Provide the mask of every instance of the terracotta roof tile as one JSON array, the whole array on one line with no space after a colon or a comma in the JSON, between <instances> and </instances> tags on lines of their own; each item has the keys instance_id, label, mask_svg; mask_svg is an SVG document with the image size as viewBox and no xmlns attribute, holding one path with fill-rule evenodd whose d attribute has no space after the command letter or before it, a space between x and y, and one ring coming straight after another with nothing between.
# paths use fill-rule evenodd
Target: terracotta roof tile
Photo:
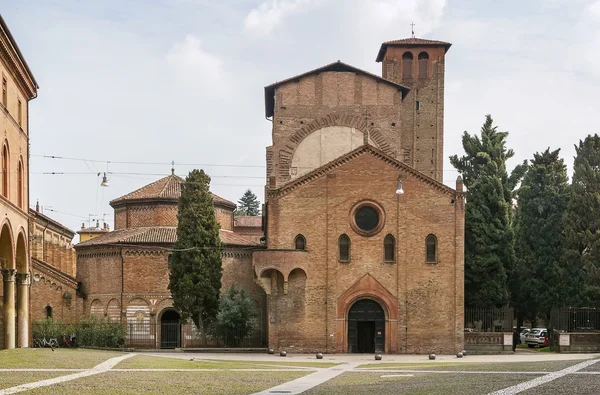
<instances>
[{"instance_id":1,"label":"terracotta roof tile","mask_svg":"<svg viewBox=\"0 0 600 395\"><path fill-rule=\"evenodd\" d=\"M262 217L260 216L234 216L234 227L262 227Z\"/></svg>"},{"instance_id":2,"label":"terracotta roof tile","mask_svg":"<svg viewBox=\"0 0 600 395\"><path fill-rule=\"evenodd\" d=\"M177 227L161 226L163 227L147 227L120 229L75 245L75 248L92 246L96 246L114 244L174 244L177 240ZM258 246L259 244L250 237L246 237L236 234L231 231L221 229L219 232L220 239L226 245L251 246Z\"/></svg>"},{"instance_id":3,"label":"terracotta roof tile","mask_svg":"<svg viewBox=\"0 0 600 395\"><path fill-rule=\"evenodd\" d=\"M379 62L383 61L387 47L396 45L415 46L445 46L446 53L452 44L447 42L434 40L425 39L413 37L411 38L407 38L387 41L382 44L379 51L377 56L376 61Z\"/></svg>"},{"instance_id":4,"label":"terracotta roof tile","mask_svg":"<svg viewBox=\"0 0 600 395\"><path fill-rule=\"evenodd\" d=\"M134 191L115 199L110 202L111 206L130 200L147 199L157 199L178 200L181 194L181 184L185 182L184 179L176 175L169 175ZM211 192L214 203L218 203L235 208L236 204L212 193Z\"/></svg>"}]
</instances>

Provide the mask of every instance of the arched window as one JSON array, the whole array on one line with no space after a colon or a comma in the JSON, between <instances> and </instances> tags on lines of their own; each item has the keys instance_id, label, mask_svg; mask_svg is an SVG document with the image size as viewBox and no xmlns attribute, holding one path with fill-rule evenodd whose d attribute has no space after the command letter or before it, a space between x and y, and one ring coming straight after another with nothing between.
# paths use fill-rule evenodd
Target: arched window
<instances>
[{"instance_id":1,"label":"arched window","mask_svg":"<svg viewBox=\"0 0 600 395\"><path fill-rule=\"evenodd\" d=\"M6 143L3 147L2 154L2 195L8 198L8 169L9 157L8 159L9 154L8 149Z\"/></svg>"},{"instance_id":2,"label":"arched window","mask_svg":"<svg viewBox=\"0 0 600 395\"><path fill-rule=\"evenodd\" d=\"M419 78L427 78L428 76L428 64L429 56L427 52L421 52L418 56L418 60Z\"/></svg>"},{"instance_id":3,"label":"arched window","mask_svg":"<svg viewBox=\"0 0 600 395\"><path fill-rule=\"evenodd\" d=\"M412 74L413 66L413 56L411 52L405 52L402 57L402 78L413 78L413 72Z\"/></svg>"},{"instance_id":4,"label":"arched window","mask_svg":"<svg viewBox=\"0 0 600 395\"><path fill-rule=\"evenodd\" d=\"M47 305L45 309L46 311L46 318L52 318L52 307L48 305L48 307Z\"/></svg>"},{"instance_id":5,"label":"arched window","mask_svg":"<svg viewBox=\"0 0 600 395\"><path fill-rule=\"evenodd\" d=\"M431 234L427 236L426 241L426 262L429 263L437 263L437 238L432 234Z\"/></svg>"},{"instance_id":6,"label":"arched window","mask_svg":"<svg viewBox=\"0 0 600 395\"><path fill-rule=\"evenodd\" d=\"M21 161L19 161L17 169L17 187L18 189L17 194L18 204L19 208L23 208L23 172L22 165Z\"/></svg>"},{"instance_id":7,"label":"arched window","mask_svg":"<svg viewBox=\"0 0 600 395\"><path fill-rule=\"evenodd\" d=\"M306 240L304 236L300 234L298 235L297 235L294 242L296 251L297 250L305 250L306 248Z\"/></svg>"},{"instance_id":8,"label":"arched window","mask_svg":"<svg viewBox=\"0 0 600 395\"><path fill-rule=\"evenodd\" d=\"M387 262L391 262L391 263L395 262L395 238L390 234L388 234L384 239L384 261Z\"/></svg>"},{"instance_id":9,"label":"arched window","mask_svg":"<svg viewBox=\"0 0 600 395\"><path fill-rule=\"evenodd\" d=\"M339 261L342 262L349 262L350 260L350 239L346 234L342 234L339 238L338 242L339 246Z\"/></svg>"}]
</instances>

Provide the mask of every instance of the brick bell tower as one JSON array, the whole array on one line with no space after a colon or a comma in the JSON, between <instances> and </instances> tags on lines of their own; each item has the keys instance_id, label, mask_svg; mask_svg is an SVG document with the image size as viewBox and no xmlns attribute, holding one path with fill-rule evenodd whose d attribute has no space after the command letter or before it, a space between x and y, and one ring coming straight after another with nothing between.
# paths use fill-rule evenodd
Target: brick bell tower
<instances>
[{"instance_id":1,"label":"brick bell tower","mask_svg":"<svg viewBox=\"0 0 600 395\"><path fill-rule=\"evenodd\" d=\"M382 44L377 57L376 61L382 63L382 77L401 84L411 89L401 107L401 145L404 162L426 175L443 183L443 160L444 93L445 55L452 44L446 42L422 39L413 37L404 39L389 41Z\"/></svg>"}]
</instances>

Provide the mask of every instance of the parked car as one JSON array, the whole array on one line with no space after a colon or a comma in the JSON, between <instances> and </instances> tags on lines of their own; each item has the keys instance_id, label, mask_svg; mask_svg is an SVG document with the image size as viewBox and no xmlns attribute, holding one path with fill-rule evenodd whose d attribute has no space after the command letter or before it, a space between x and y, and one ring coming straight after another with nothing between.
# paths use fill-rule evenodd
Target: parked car
<instances>
[{"instance_id":1,"label":"parked car","mask_svg":"<svg viewBox=\"0 0 600 395\"><path fill-rule=\"evenodd\" d=\"M527 333L531 332L530 331L530 329L526 328L522 330L520 334L520 344L525 344L526 342L525 343Z\"/></svg>"},{"instance_id":2,"label":"parked car","mask_svg":"<svg viewBox=\"0 0 600 395\"><path fill-rule=\"evenodd\" d=\"M527 333L525 337L525 341L530 349L536 346L544 346L548 344L548 332L546 328L533 328Z\"/></svg>"}]
</instances>

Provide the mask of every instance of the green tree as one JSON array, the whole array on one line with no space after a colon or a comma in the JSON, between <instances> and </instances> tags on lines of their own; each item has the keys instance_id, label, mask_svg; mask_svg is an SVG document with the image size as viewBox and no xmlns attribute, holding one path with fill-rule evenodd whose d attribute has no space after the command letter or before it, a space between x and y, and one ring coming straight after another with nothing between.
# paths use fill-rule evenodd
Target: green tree
<instances>
[{"instance_id":1,"label":"green tree","mask_svg":"<svg viewBox=\"0 0 600 395\"><path fill-rule=\"evenodd\" d=\"M244 194L238 201L238 206L235 211L235 215L260 216L260 203L258 200L256 195L249 189L244 192Z\"/></svg>"},{"instance_id":2,"label":"green tree","mask_svg":"<svg viewBox=\"0 0 600 395\"><path fill-rule=\"evenodd\" d=\"M563 236L564 216L568 201L568 181L566 165L559 155L560 150L551 151L547 148L544 152L534 154L517 194L517 209L514 223L516 263L512 278L512 303L515 308L520 326L524 318L528 318L535 322L538 314L549 317L552 308L557 306L561 303L563 283L562 279L561 258L563 254Z\"/></svg>"},{"instance_id":3,"label":"green tree","mask_svg":"<svg viewBox=\"0 0 600 395\"><path fill-rule=\"evenodd\" d=\"M506 166L506 161L515 155L513 150L505 148L508 132L499 132L488 114L481 130L481 137L464 132L461 142L466 153L461 158L456 155L450 157L450 161L462 176L467 190L467 200L465 218L465 304L470 307L488 307L505 305L508 300L508 275L512 272L515 260L513 231L510 225L512 214L512 200L515 188L526 170L526 162L517 166L509 176Z\"/></svg>"},{"instance_id":4,"label":"green tree","mask_svg":"<svg viewBox=\"0 0 600 395\"><path fill-rule=\"evenodd\" d=\"M580 306L588 304L596 305L600 299L600 137L596 134L589 135L575 147L576 151L570 197L565 218L565 245L563 282L564 296L564 302L573 306Z\"/></svg>"},{"instance_id":5,"label":"green tree","mask_svg":"<svg viewBox=\"0 0 600 395\"><path fill-rule=\"evenodd\" d=\"M253 309L253 301L248 295L244 288L239 288L233 284L228 291L221 299L219 312L217 316L217 324L220 332L226 334L227 343L230 345L238 346L241 341L251 333L253 326L253 320L255 316Z\"/></svg>"},{"instance_id":6,"label":"green tree","mask_svg":"<svg viewBox=\"0 0 600 395\"><path fill-rule=\"evenodd\" d=\"M171 263L169 288L172 294L175 308L181 312L183 319L191 318L199 329L215 319L218 311L222 272L221 251L222 247L219 237L219 226L216 220L213 203L212 196L209 190L210 178L204 171L195 169L191 171L182 185L181 196L179 200L178 213L177 241L174 248Z\"/></svg>"}]
</instances>

